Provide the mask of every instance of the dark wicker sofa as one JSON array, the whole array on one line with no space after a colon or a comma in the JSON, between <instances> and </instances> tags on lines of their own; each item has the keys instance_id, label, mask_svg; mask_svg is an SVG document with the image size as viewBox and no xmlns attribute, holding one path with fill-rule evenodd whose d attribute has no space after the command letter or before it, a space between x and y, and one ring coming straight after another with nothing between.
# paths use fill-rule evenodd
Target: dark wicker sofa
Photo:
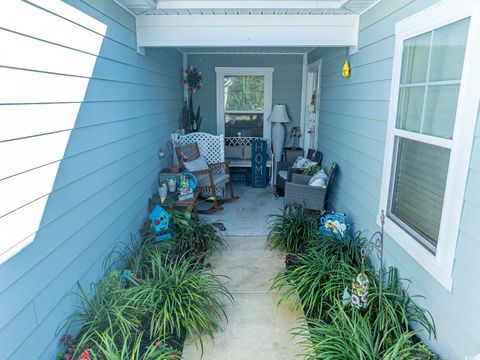
<instances>
[{"instance_id":1,"label":"dark wicker sofa","mask_svg":"<svg viewBox=\"0 0 480 360\"><path fill-rule=\"evenodd\" d=\"M285 183L292 180L292 175L296 170L292 168L294 161L280 161L277 163L276 176L276 195L283 196L285 192ZM309 149L307 153L307 157L308 159L316 162L320 166L322 162L323 157L323 153L317 150Z\"/></svg>"},{"instance_id":2,"label":"dark wicker sofa","mask_svg":"<svg viewBox=\"0 0 480 360\"><path fill-rule=\"evenodd\" d=\"M333 179L337 166L335 162L331 164L328 174L327 181L325 187L317 187L308 185L311 176L300 174L292 174L292 178L291 181L286 183L284 206L285 210L289 206L299 205L311 210L322 211L326 209L327 198L329 187Z\"/></svg>"}]
</instances>

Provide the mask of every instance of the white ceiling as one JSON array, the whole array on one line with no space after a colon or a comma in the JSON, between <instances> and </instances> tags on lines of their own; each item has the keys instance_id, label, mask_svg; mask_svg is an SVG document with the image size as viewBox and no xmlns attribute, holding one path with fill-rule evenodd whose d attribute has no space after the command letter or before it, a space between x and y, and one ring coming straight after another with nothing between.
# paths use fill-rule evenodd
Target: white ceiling
<instances>
[{"instance_id":1,"label":"white ceiling","mask_svg":"<svg viewBox=\"0 0 480 360\"><path fill-rule=\"evenodd\" d=\"M244 0L240 1L236 0L115 0L136 15L249 15L330 15L334 14L343 15L356 15L362 13L380 0Z\"/></svg>"}]
</instances>

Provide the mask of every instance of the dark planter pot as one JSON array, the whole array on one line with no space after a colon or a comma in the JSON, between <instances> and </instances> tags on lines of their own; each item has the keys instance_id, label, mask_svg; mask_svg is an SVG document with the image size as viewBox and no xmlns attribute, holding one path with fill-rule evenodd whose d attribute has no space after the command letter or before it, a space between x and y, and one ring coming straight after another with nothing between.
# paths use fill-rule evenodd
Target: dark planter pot
<instances>
[{"instance_id":1,"label":"dark planter pot","mask_svg":"<svg viewBox=\"0 0 480 360\"><path fill-rule=\"evenodd\" d=\"M293 269L297 267L298 265L298 261L296 258L296 257L295 253L290 253L286 254L285 262L286 268L291 269Z\"/></svg>"},{"instance_id":2,"label":"dark planter pot","mask_svg":"<svg viewBox=\"0 0 480 360\"><path fill-rule=\"evenodd\" d=\"M181 351L183 351L185 339L186 339L186 328L182 327L180 333L180 334L175 335L167 342L169 346L175 349L177 349Z\"/></svg>"}]
</instances>

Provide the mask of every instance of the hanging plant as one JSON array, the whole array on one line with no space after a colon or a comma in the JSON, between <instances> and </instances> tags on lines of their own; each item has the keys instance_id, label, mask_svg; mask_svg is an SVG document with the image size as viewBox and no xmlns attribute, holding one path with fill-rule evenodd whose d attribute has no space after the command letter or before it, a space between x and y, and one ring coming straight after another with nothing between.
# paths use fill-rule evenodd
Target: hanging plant
<instances>
[{"instance_id":1,"label":"hanging plant","mask_svg":"<svg viewBox=\"0 0 480 360\"><path fill-rule=\"evenodd\" d=\"M184 71L183 82L184 85L187 86L189 93L194 93L202 88L203 86L202 81L201 83L202 78L202 74L198 69L196 66L190 66L190 68L188 68Z\"/></svg>"}]
</instances>

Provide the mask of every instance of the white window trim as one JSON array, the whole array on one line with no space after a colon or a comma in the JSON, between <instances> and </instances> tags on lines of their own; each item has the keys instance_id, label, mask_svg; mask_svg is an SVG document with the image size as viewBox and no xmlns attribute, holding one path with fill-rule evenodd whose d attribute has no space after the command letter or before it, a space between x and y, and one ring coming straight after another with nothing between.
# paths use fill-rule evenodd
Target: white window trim
<instances>
[{"instance_id":1,"label":"white window trim","mask_svg":"<svg viewBox=\"0 0 480 360\"><path fill-rule=\"evenodd\" d=\"M225 134L224 111L224 89L223 85L225 76L264 76L264 104L263 137L266 138L270 138L271 134L271 124L267 121L272 109L272 97L273 77L274 67L215 67L216 75L216 90L217 112L217 134ZM245 113L251 113L250 111Z\"/></svg>"},{"instance_id":2,"label":"white window trim","mask_svg":"<svg viewBox=\"0 0 480 360\"><path fill-rule=\"evenodd\" d=\"M478 68L480 57L480 2L473 0L463 0L460 5L459 0L444 0L396 24L395 31L396 36L388 122L379 210L387 209L391 177L391 171L394 159L394 145L395 133L402 130L395 129L400 81L400 77L404 40L449 24L467 17L471 18L459 95L453 139L449 140L436 138L432 139L437 145L451 147L451 152L437 249L435 256L427 250L407 232L387 217L385 224L385 231L411 256L448 290L452 291L453 281L452 273L459 228L474 136L480 93L480 72ZM422 141L428 136L418 134ZM417 136L416 134L408 133L410 138Z\"/></svg>"}]
</instances>

